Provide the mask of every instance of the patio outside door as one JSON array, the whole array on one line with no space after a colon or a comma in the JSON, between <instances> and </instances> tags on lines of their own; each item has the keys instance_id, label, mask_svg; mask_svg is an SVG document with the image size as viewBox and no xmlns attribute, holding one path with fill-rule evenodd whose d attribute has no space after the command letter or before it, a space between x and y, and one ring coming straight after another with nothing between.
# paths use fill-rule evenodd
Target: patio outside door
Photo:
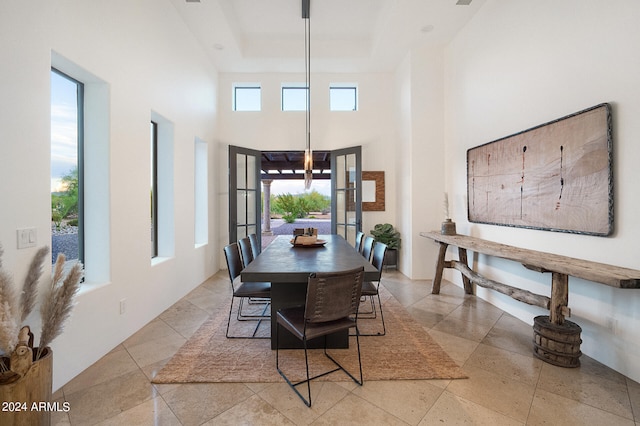
<instances>
[{"instance_id":1,"label":"patio outside door","mask_svg":"<svg viewBox=\"0 0 640 426\"><path fill-rule=\"evenodd\" d=\"M340 235L354 245L356 233L362 229L362 207L361 178L362 174L361 165L361 146L332 151L331 156L332 182L331 181L332 195L331 201L332 209L332 233Z\"/></svg>"},{"instance_id":2,"label":"patio outside door","mask_svg":"<svg viewBox=\"0 0 640 426\"><path fill-rule=\"evenodd\" d=\"M257 235L259 242L261 241L261 155L260 151L234 146L229 146L229 242L235 242L253 233Z\"/></svg>"}]
</instances>

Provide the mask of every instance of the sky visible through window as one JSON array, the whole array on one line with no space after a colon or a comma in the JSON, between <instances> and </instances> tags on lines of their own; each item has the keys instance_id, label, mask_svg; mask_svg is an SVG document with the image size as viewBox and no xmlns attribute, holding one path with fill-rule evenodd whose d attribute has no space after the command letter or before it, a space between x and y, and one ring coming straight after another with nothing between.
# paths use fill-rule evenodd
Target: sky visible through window
<instances>
[{"instance_id":1,"label":"sky visible through window","mask_svg":"<svg viewBox=\"0 0 640 426\"><path fill-rule=\"evenodd\" d=\"M61 191L60 185L62 176L68 174L77 164L77 115L77 84L52 70L51 75L51 192Z\"/></svg>"}]
</instances>

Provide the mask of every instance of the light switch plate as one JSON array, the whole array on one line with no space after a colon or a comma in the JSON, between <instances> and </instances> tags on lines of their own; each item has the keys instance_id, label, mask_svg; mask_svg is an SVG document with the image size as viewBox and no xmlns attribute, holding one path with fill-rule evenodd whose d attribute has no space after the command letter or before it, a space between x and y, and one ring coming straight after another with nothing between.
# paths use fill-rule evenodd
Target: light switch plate
<instances>
[{"instance_id":1,"label":"light switch plate","mask_svg":"<svg viewBox=\"0 0 640 426\"><path fill-rule=\"evenodd\" d=\"M37 244L37 232L36 228L25 228L17 230L17 249L23 249L31 247L35 247Z\"/></svg>"}]
</instances>

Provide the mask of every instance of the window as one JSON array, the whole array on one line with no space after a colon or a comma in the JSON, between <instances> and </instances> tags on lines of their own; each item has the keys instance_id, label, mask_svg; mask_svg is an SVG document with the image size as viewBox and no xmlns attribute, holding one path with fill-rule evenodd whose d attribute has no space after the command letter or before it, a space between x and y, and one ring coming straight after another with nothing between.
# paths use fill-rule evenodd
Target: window
<instances>
[{"instance_id":1,"label":"window","mask_svg":"<svg viewBox=\"0 0 640 426\"><path fill-rule=\"evenodd\" d=\"M150 145L151 211L151 256L152 264L156 264L175 255L175 228L174 224L175 216L174 199L174 124L163 116L152 111L150 119L150 135L151 141Z\"/></svg>"},{"instance_id":2,"label":"window","mask_svg":"<svg viewBox=\"0 0 640 426\"><path fill-rule=\"evenodd\" d=\"M84 263L83 200L83 164L82 160L84 130L83 124L84 84L52 67L51 72L51 194L52 242L52 262L55 263L58 253L63 253L67 260L79 260Z\"/></svg>"},{"instance_id":3,"label":"window","mask_svg":"<svg viewBox=\"0 0 640 426\"><path fill-rule=\"evenodd\" d=\"M157 182L158 178L157 170L158 158L158 126L156 122L152 121L150 123L150 154L151 152L150 161L150 193L151 235L151 257L153 258L157 257L158 253L158 186Z\"/></svg>"},{"instance_id":4,"label":"window","mask_svg":"<svg viewBox=\"0 0 640 426\"><path fill-rule=\"evenodd\" d=\"M196 246L208 243L208 183L207 175L208 169L208 146L206 142L196 137L194 148L194 176L195 180L194 185L194 219L195 227L194 232L195 236L194 240Z\"/></svg>"},{"instance_id":5,"label":"window","mask_svg":"<svg viewBox=\"0 0 640 426\"><path fill-rule=\"evenodd\" d=\"M233 111L261 111L261 88L259 83L236 83L233 87Z\"/></svg>"},{"instance_id":6,"label":"window","mask_svg":"<svg viewBox=\"0 0 640 426\"><path fill-rule=\"evenodd\" d=\"M341 85L331 85L330 90L330 111L357 111L357 87L351 84L345 85L339 84Z\"/></svg>"},{"instance_id":7,"label":"window","mask_svg":"<svg viewBox=\"0 0 640 426\"><path fill-rule=\"evenodd\" d=\"M307 97L308 91L304 83L299 84L294 83L290 84L282 85L282 111L306 111L308 101Z\"/></svg>"},{"instance_id":8,"label":"window","mask_svg":"<svg viewBox=\"0 0 640 426\"><path fill-rule=\"evenodd\" d=\"M56 192L59 172L66 173L71 169L69 163L64 163L65 167L60 168L61 153L76 150L77 180L72 179L77 185L78 202L77 209L77 234L55 232L55 222L52 220L52 261L55 261L58 252L63 252L69 260L77 257L72 253L74 249L73 243L77 244L78 257L84 263L84 282L89 284L108 283L111 278L110 166L110 140L109 136L110 96L109 84L56 52L51 51L51 173L52 192ZM60 87L67 87L64 91L67 95L76 94L75 117L72 121L61 121L62 116L68 116L69 108L60 108ZM69 217L66 224L73 223L76 218ZM78 144L74 149L66 149L68 145ZM73 143L69 142L69 136L74 133Z\"/></svg>"}]
</instances>

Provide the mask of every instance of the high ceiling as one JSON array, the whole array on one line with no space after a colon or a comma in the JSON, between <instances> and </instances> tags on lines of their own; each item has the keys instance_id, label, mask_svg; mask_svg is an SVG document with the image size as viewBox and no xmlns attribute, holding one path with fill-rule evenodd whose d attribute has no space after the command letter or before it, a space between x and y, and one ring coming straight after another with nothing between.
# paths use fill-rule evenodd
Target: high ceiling
<instances>
[{"instance_id":1,"label":"high ceiling","mask_svg":"<svg viewBox=\"0 0 640 426\"><path fill-rule=\"evenodd\" d=\"M311 0L310 13L311 41L311 68L313 72L392 72L412 47L428 44L445 45L468 22L486 0ZM304 21L301 14L301 0L170 0L220 72L304 72Z\"/></svg>"}]
</instances>

